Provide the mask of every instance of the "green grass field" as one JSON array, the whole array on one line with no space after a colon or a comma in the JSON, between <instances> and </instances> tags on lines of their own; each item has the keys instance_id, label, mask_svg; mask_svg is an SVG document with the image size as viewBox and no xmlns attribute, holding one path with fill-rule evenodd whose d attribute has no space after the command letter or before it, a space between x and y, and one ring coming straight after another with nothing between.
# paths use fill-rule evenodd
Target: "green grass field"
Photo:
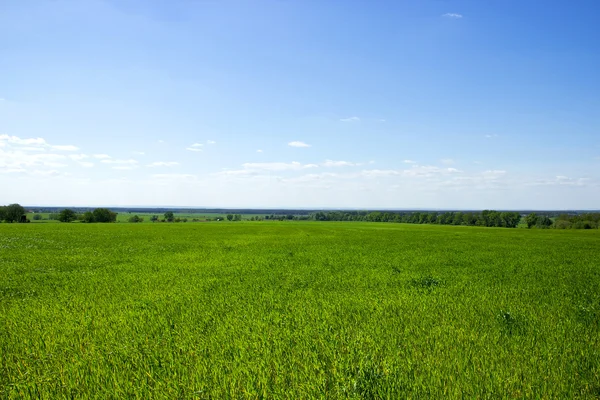
<instances>
[{"instance_id":1,"label":"green grass field","mask_svg":"<svg viewBox=\"0 0 600 400\"><path fill-rule=\"evenodd\" d=\"M600 396L600 231L568 231L355 223L241 223L215 224L0 224L0 398L190 399L195 398L390 398L596 398Z\"/></svg>"}]
</instances>

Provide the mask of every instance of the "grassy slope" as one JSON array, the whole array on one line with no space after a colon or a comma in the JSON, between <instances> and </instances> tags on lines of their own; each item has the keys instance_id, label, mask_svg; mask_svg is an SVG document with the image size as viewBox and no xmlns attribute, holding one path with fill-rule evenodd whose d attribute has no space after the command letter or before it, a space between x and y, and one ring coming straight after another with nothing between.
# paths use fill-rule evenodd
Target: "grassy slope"
<instances>
[{"instance_id":1,"label":"grassy slope","mask_svg":"<svg viewBox=\"0 0 600 400\"><path fill-rule=\"evenodd\" d=\"M564 231L353 223L243 223L225 224L0 224L0 397L195 398L251 397L330 398L478 397L591 397L600 395L600 231Z\"/></svg>"}]
</instances>

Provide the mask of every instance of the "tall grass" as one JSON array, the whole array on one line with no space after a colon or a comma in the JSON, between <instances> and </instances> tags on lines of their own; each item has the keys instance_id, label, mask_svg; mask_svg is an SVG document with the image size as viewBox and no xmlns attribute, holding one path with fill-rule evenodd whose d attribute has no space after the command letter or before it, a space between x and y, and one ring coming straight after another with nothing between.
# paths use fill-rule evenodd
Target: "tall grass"
<instances>
[{"instance_id":1,"label":"tall grass","mask_svg":"<svg viewBox=\"0 0 600 400\"><path fill-rule=\"evenodd\" d=\"M185 398L497 398L593 398L600 395L600 234L596 231L557 231L359 223L243 223L231 224L0 224L0 398Z\"/></svg>"}]
</instances>

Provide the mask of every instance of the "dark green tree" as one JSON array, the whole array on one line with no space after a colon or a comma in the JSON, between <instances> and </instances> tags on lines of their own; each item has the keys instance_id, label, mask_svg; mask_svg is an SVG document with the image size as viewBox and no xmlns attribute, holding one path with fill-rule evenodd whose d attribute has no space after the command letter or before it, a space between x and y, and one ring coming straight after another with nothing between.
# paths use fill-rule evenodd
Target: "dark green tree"
<instances>
[{"instance_id":1,"label":"dark green tree","mask_svg":"<svg viewBox=\"0 0 600 400\"><path fill-rule=\"evenodd\" d=\"M168 211L164 213L164 217L166 221L171 222L175 221L174 220L174 213L172 211Z\"/></svg>"},{"instance_id":2,"label":"dark green tree","mask_svg":"<svg viewBox=\"0 0 600 400\"><path fill-rule=\"evenodd\" d=\"M547 216L541 216L540 218L539 216L536 222L536 227L538 228L545 229L550 227L553 223L551 219Z\"/></svg>"},{"instance_id":3,"label":"dark green tree","mask_svg":"<svg viewBox=\"0 0 600 400\"><path fill-rule=\"evenodd\" d=\"M77 215L76 214L73 210L69 209L63 209L59 214L58 220L61 222L71 222L76 220L77 219Z\"/></svg>"},{"instance_id":4,"label":"dark green tree","mask_svg":"<svg viewBox=\"0 0 600 400\"><path fill-rule=\"evenodd\" d=\"M527 227L530 228L531 228L536 225L538 221L538 217L537 214L533 213L530 213L526 218Z\"/></svg>"},{"instance_id":5,"label":"dark green tree","mask_svg":"<svg viewBox=\"0 0 600 400\"><path fill-rule=\"evenodd\" d=\"M128 219L128 222L132 223L136 223L143 222L144 219L143 218L138 216L139 215L134 215Z\"/></svg>"},{"instance_id":6,"label":"dark green tree","mask_svg":"<svg viewBox=\"0 0 600 400\"><path fill-rule=\"evenodd\" d=\"M94 222L101 222L105 223L112 222L116 222L116 220L117 214L105 208L98 208L93 211Z\"/></svg>"},{"instance_id":7,"label":"dark green tree","mask_svg":"<svg viewBox=\"0 0 600 400\"><path fill-rule=\"evenodd\" d=\"M80 218L81 222L87 223L91 223L95 222L94 219L94 215L91 211L87 211L83 214L82 214Z\"/></svg>"},{"instance_id":8,"label":"dark green tree","mask_svg":"<svg viewBox=\"0 0 600 400\"><path fill-rule=\"evenodd\" d=\"M227 214L226 217L228 221L232 221L234 217L233 214Z\"/></svg>"},{"instance_id":9,"label":"dark green tree","mask_svg":"<svg viewBox=\"0 0 600 400\"><path fill-rule=\"evenodd\" d=\"M10 223L15 222L20 222L22 221L22 217L25 216L25 210L21 205L14 203L16 204L11 204L5 207L4 219L5 221Z\"/></svg>"}]
</instances>

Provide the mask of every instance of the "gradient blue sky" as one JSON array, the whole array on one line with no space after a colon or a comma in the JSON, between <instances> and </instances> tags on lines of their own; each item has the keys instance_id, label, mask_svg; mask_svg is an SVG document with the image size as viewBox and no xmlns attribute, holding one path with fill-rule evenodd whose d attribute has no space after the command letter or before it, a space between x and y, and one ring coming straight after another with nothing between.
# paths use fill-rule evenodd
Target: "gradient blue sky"
<instances>
[{"instance_id":1,"label":"gradient blue sky","mask_svg":"<svg viewBox=\"0 0 600 400\"><path fill-rule=\"evenodd\" d=\"M387 1L298 0L196 1L97 0L75 1L0 1L0 204L15 202L30 205L143 205L150 206L396 208L600 209L600 1L451 0Z\"/></svg>"}]
</instances>

